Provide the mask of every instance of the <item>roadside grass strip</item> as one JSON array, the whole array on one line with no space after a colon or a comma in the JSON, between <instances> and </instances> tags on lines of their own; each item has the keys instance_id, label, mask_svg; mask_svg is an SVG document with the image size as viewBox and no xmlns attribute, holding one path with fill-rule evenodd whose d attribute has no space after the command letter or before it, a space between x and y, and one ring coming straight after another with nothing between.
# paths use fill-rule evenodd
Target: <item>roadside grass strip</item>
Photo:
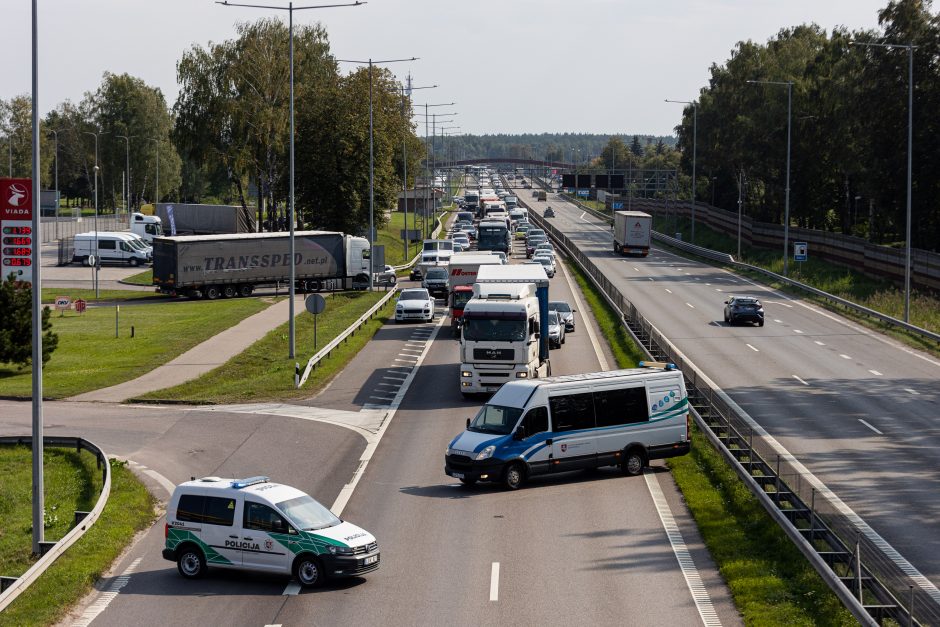
<instances>
[{"instance_id":1,"label":"roadside grass strip","mask_svg":"<svg viewBox=\"0 0 940 627\"><path fill-rule=\"evenodd\" d=\"M150 526L155 517L154 500L145 487L123 463L111 460L112 484L108 502L96 523L9 606L0 615L0 626L45 625L61 620L72 606L88 593L138 532ZM0 573L11 576L22 574L31 564L31 450L28 446L0 447L0 468L5 479L0 486ZM58 539L69 530L75 509L89 511L97 500L101 485L101 477L93 456L86 452L77 453L72 449L45 448L46 539Z\"/></svg>"},{"instance_id":2,"label":"roadside grass strip","mask_svg":"<svg viewBox=\"0 0 940 627\"><path fill-rule=\"evenodd\" d=\"M731 592L737 608L747 625L848 625L856 622L784 533L769 516L707 439L693 428L692 453L668 460L674 478L696 522L704 542ZM638 361L646 359L620 322L619 317L578 267L571 263L572 271L603 334L607 338L619 368L635 367Z\"/></svg>"},{"instance_id":3,"label":"roadside grass strip","mask_svg":"<svg viewBox=\"0 0 940 627\"><path fill-rule=\"evenodd\" d=\"M148 269L140 273L131 276L124 279L123 282L136 285L152 286L153 271L152 269Z\"/></svg>"},{"instance_id":4,"label":"roadside grass strip","mask_svg":"<svg viewBox=\"0 0 940 627\"><path fill-rule=\"evenodd\" d=\"M368 343L394 309L394 298L348 340L340 345L314 369L304 386L299 389L294 388L295 362L303 368L310 356L316 352L313 345L314 320L312 315L304 313L296 317L296 359L288 358L288 326L287 322L223 365L191 381L169 388L152 392L132 399L139 402L170 402L202 404L236 403L307 398L312 396L348 363L353 356ZM323 347L362 315L385 295L385 291L378 290L371 292L344 292L326 296L326 309L317 319L317 347Z\"/></svg>"},{"instance_id":5,"label":"roadside grass strip","mask_svg":"<svg viewBox=\"0 0 940 627\"><path fill-rule=\"evenodd\" d=\"M115 337L116 307L89 308L82 314L71 311L62 316L57 313L51 315L52 328L59 338L58 347L43 368L43 394L45 398L58 399L109 386L133 379L169 361L198 344L270 305L270 300L251 298L220 301L185 301L122 307L119 313L118 337ZM31 399L31 368L0 363L0 397ZM129 337L133 325L135 337Z\"/></svg>"},{"instance_id":6,"label":"roadside grass strip","mask_svg":"<svg viewBox=\"0 0 940 627\"><path fill-rule=\"evenodd\" d=\"M169 297L147 290L100 290L97 299L94 289L78 288L66 287L68 288L41 288L41 300L44 305L48 304L53 310L53 315L58 316L60 312L53 307L56 298L60 296L69 297L73 303L77 299L84 299L88 306L92 307L99 303L106 303L112 301L119 301L134 300L157 303L170 301Z\"/></svg>"}]
</instances>

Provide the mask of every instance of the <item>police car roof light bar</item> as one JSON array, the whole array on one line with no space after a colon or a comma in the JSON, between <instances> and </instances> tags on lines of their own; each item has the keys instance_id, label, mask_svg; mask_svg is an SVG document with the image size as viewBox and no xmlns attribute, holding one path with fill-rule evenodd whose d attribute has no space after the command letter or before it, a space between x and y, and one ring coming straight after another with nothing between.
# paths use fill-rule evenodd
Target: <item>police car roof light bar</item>
<instances>
[{"instance_id":1,"label":"police car roof light bar","mask_svg":"<svg viewBox=\"0 0 940 627\"><path fill-rule=\"evenodd\" d=\"M265 476L253 476L255 477L244 478L246 479L233 480L231 486L236 489L242 488L261 483L269 482L269 477Z\"/></svg>"},{"instance_id":2,"label":"police car roof light bar","mask_svg":"<svg viewBox=\"0 0 940 627\"><path fill-rule=\"evenodd\" d=\"M664 370L675 370L676 366L674 363L668 362L641 361L637 363L639 368L661 368Z\"/></svg>"}]
</instances>

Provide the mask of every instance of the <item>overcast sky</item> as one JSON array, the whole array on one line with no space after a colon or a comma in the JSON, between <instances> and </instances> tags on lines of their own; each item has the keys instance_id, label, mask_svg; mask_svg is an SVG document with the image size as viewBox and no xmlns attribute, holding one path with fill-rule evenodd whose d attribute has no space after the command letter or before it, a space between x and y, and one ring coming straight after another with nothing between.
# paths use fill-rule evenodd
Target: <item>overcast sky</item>
<instances>
[{"instance_id":1,"label":"overcast sky","mask_svg":"<svg viewBox=\"0 0 940 627\"><path fill-rule=\"evenodd\" d=\"M690 101L707 82L709 65L725 62L736 42L749 39L763 43L783 27L812 22L824 27L877 28L877 13L889 0L429 0L371 0L363 6L295 12L295 23L324 22L336 57L353 59L419 57L418 61L389 66L402 78L411 70L416 86L438 84L437 89L414 92L415 103L455 101L461 133L575 132L671 134L681 115L682 106L662 102L664 98ZM128 73L162 89L171 107L177 95L175 65L186 48L234 38L234 23L287 12L219 6L211 0L39 0L40 104L43 114L67 98L75 102L100 85L103 72ZM1 0L3 23L0 45L0 99L31 91L31 1ZM250 3L288 6L279 0L245 0Z\"/></svg>"}]
</instances>

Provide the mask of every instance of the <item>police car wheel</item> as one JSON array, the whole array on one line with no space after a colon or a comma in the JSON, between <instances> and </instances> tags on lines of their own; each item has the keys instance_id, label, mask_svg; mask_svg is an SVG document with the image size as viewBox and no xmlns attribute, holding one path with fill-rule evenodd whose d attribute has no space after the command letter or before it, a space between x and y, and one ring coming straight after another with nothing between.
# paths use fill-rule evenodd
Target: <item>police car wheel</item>
<instances>
[{"instance_id":1,"label":"police car wheel","mask_svg":"<svg viewBox=\"0 0 940 627\"><path fill-rule=\"evenodd\" d=\"M518 463L513 463L506 468L503 477L503 482L506 488L510 490L516 490L520 488L524 482L525 478L525 472L523 466Z\"/></svg>"},{"instance_id":2,"label":"police car wheel","mask_svg":"<svg viewBox=\"0 0 940 627\"><path fill-rule=\"evenodd\" d=\"M201 578L205 573L207 569L205 559L201 551L194 546L189 545L178 552L177 560L178 570L183 577L189 579L194 579Z\"/></svg>"},{"instance_id":3,"label":"police car wheel","mask_svg":"<svg viewBox=\"0 0 940 627\"><path fill-rule=\"evenodd\" d=\"M622 469L623 473L629 476L636 476L641 474L645 465L645 460L641 452L637 449L631 449L624 454L622 464Z\"/></svg>"},{"instance_id":4,"label":"police car wheel","mask_svg":"<svg viewBox=\"0 0 940 627\"><path fill-rule=\"evenodd\" d=\"M299 583L304 587L315 587L321 585L325 578L325 574L319 561L313 555L304 555L297 559L294 568L294 574Z\"/></svg>"}]
</instances>

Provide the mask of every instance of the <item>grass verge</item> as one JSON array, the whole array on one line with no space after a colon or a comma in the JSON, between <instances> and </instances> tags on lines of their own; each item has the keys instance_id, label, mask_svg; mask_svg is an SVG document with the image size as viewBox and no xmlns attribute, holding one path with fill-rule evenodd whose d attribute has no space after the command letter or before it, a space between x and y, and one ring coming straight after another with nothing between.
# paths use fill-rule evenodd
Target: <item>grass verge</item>
<instances>
[{"instance_id":1,"label":"grass verge","mask_svg":"<svg viewBox=\"0 0 940 627\"><path fill-rule=\"evenodd\" d=\"M303 367L310 356L316 352L313 347L314 320L312 315L304 314L296 318L297 359L287 358L288 327L287 323L269 333L261 340L223 365L193 380L177 386L143 395L133 400L154 402L223 403L309 398L337 373L363 348L382 325L394 306L393 298L386 307L337 349L315 369L303 387L297 390L293 384L295 361ZM326 310L317 319L318 347L322 348L363 314L386 294L382 291L368 292L345 292L326 297Z\"/></svg>"},{"instance_id":2,"label":"grass verge","mask_svg":"<svg viewBox=\"0 0 940 627\"><path fill-rule=\"evenodd\" d=\"M401 230L405 229L405 213L396 211L391 213L389 220L384 227L377 230L376 245L385 245L385 263L392 266L402 265L415 256L421 248L421 241L409 243L407 259L405 255L405 248L400 236ZM408 212L408 230L422 229L422 220L418 219L418 226L415 228L413 212ZM444 215L443 211L440 215Z\"/></svg>"},{"instance_id":3,"label":"grass verge","mask_svg":"<svg viewBox=\"0 0 940 627\"><path fill-rule=\"evenodd\" d=\"M64 617L69 608L87 593L138 532L151 524L154 518L154 500L144 486L123 463L111 461L112 475L111 493L102 515L92 527L31 586L0 614L0 627L19 625L51 624ZM17 474L25 477L11 485L9 472L0 491L15 487L26 496L20 495L16 501L26 512L13 519L3 510L1 534L9 531L20 536L28 555L30 540L30 448L15 447ZM100 474L91 455L84 452L78 465L69 462L65 478L68 485L87 502L81 509L89 510L97 499L100 488ZM46 502L48 511L54 493L66 489L51 471L51 463L46 475ZM72 518L71 502L61 501L59 518L70 522ZM10 461L9 449L0 452L5 467ZM57 454L65 449L46 449L46 458ZM64 532L54 535L47 527L47 537L59 538ZM9 500L0 498L0 508ZM65 451L64 455L78 455L73 451ZM3 574L9 574L5 561ZM19 520L24 515L25 523Z\"/></svg>"},{"instance_id":4,"label":"grass verge","mask_svg":"<svg viewBox=\"0 0 940 627\"><path fill-rule=\"evenodd\" d=\"M152 284L153 272L152 268L126 278L122 282L138 285L151 286Z\"/></svg>"},{"instance_id":5,"label":"grass verge","mask_svg":"<svg viewBox=\"0 0 940 627\"><path fill-rule=\"evenodd\" d=\"M43 304L53 305L58 296L68 296L72 302L78 299L83 299L90 305L106 302L134 300L157 302L165 302L171 299L167 296L158 294L149 290L99 290L99 295L96 300L94 289L70 288L41 288L41 299Z\"/></svg>"},{"instance_id":6,"label":"grass verge","mask_svg":"<svg viewBox=\"0 0 940 627\"><path fill-rule=\"evenodd\" d=\"M732 469L704 436L693 429L691 454L669 460L668 464L698 527L703 539L731 592L737 608L748 625L846 625L856 623L815 571L739 479ZM569 264L592 312L616 359L619 368L631 367L645 357L620 322L620 317L575 264Z\"/></svg>"},{"instance_id":7,"label":"grass verge","mask_svg":"<svg viewBox=\"0 0 940 627\"><path fill-rule=\"evenodd\" d=\"M119 313L119 337L115 337L116 307L91 307L82 315L69 311L63 316L54 313L50 319L59 339L58 347L43 368L43 397L57 399L131 380L169 361L194 346L268 306L271 302L255 298L215 301L181 301L146 304L122 308ZM0 397L31 398L31 368L0 364ZM136 337L129 337L133 325Z\"/></svg>"}]
</instances>

